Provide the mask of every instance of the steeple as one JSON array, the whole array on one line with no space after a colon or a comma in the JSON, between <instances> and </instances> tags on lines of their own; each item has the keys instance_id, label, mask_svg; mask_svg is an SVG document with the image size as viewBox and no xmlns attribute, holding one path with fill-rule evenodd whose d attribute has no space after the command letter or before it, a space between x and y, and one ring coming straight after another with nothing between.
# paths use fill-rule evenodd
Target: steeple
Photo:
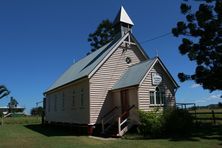
<instances>
[{"instance_id":1,"label":"steeple","mask_svg":"<svg viewBox=\"0 0 222 148\"><path fill-rule=\"evenodd\" d=\"M113 23L114 27L116 32L121 32L121 34L122 36L128 32L130 32L128 31L132 32L132 27L134 24L123 7L122 5Z\"/></svg>"}]
</instances>

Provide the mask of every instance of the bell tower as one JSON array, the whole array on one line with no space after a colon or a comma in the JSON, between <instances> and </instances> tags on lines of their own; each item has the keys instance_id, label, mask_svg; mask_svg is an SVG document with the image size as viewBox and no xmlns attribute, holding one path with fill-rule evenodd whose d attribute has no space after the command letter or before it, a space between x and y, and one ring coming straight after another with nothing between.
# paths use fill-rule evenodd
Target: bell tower
<instances>
[{"instance_id":1,"label":"bell tower","mask_svg":"<svg viewBox=\"0 0 222 148\"><path fill-rule=\"evenodd\" d=\"M122 36L129 32L132 32L132 27L134 24L123 7L122 5L113 23L114 27L116 33L119 33L120 31L121 35Z\"/></svg>"}]
</instances>

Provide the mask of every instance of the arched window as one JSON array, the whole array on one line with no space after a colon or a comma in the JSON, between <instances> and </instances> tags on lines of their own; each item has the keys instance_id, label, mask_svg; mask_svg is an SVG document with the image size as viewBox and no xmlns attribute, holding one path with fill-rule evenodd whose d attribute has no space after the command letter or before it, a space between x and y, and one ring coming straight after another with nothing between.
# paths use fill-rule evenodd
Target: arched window
<instances>
[{"instance_id":1,"label":"arched window","mask_svg":"<svg viewBox=\"0 0 222 148\"><path fill-rule=\"evenodd\" d=\"M150 104L157 105L164 105L165 103L165 95L164 91L160 91L162 90L158 87L156 87L155 91L150 91Z\"/></svg>"}]
</instances>

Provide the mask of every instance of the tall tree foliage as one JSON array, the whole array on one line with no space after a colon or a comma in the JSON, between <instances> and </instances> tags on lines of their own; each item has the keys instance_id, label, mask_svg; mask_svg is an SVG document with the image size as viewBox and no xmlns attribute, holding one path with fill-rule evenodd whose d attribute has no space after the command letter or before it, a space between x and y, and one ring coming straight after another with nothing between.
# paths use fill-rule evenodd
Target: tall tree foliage
<instances>
[{"instance_id":1,"label":"tall tree foliage","mask_svg":"<svg viewBox=\"0 0 222 148\"><path fill-rule=\"evenodd\" d=\"M0 85L0 99L10 94L10 92L4 85Z\"/></svg>"},{"instance_id":2,"label":"tall tree foliage","mask_svg":"<svg viewBox=\"0 0 222 148\"><path fill-rule=\"evenodd\" d=\"M179 73L178 76L181 82L188 80L194 80L198 84L202 85L204 89L208 89L211 91L218 90L222 90L222 0L207 0L201 2L197 10L193 11L191 6L188 2L182 3L180 7L181 13L186 16L186 21L179 21L176 27L172 29L172 34L176 37L182 36L183 37L181 45L179 46L179 50L182 55L187 55L190 60L196 62L197 66L194 74L189 74Z\"/></svg>"},{"instance_id":3,"label":"tall tree foliage","mask_svg":"<svg viewBox=\"0 0 222 148\"><path fill-rule=\"evenodd\" d=\"M95 32L89 34L88 41L89 43L90 41L91 51L92 52L94 52L95 51L106 44L113 40L114 36L114 31L113 24L107 19L105 20L103 20L98 26Z\"/></svg>"},{"instance_id":4,"label":"tall tree foliage","mask_svg":"<svg viewBox=\"0 0 222 148\"><path fill-rule=\"evenodd\" d=\"M0 99L1 99L6 96L10 94L10 92L4 85L0 85ZM3 117L3 112L0 112L0 117ZM3 120L2 119L2 121L3 121ZM1 122L1 124L2 124L2 123Z\"/></svg>"}]
</instances>

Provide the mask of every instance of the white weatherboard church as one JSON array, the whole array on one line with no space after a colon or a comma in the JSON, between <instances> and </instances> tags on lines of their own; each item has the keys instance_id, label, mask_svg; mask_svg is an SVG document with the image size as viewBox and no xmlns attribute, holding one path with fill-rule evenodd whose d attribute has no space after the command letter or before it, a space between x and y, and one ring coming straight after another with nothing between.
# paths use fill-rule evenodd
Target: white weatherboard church
<instances>
[{"instance_id":1,"label":"white weatherboard church","mask_svg":"<svg viewBox=\"0 0 222 148\"><path fill-rule=\"evenodd\" d=\"M132 33L132 28L134 24L126 12L122 6L114 21L114 27L118 33L114 40L70 66L44 93L45 97L44 103L45 111L45 122L49 124L52 123L61 123L87 127L89 134L92 134L94 128L101 129L101 133L121 136L134 125L138 124L138 117L137 110L149 111L157 107L175 106L175 93L178 85L162 62L159 57L150 58L145 52Z\"/></svg>"}]
</instances>

